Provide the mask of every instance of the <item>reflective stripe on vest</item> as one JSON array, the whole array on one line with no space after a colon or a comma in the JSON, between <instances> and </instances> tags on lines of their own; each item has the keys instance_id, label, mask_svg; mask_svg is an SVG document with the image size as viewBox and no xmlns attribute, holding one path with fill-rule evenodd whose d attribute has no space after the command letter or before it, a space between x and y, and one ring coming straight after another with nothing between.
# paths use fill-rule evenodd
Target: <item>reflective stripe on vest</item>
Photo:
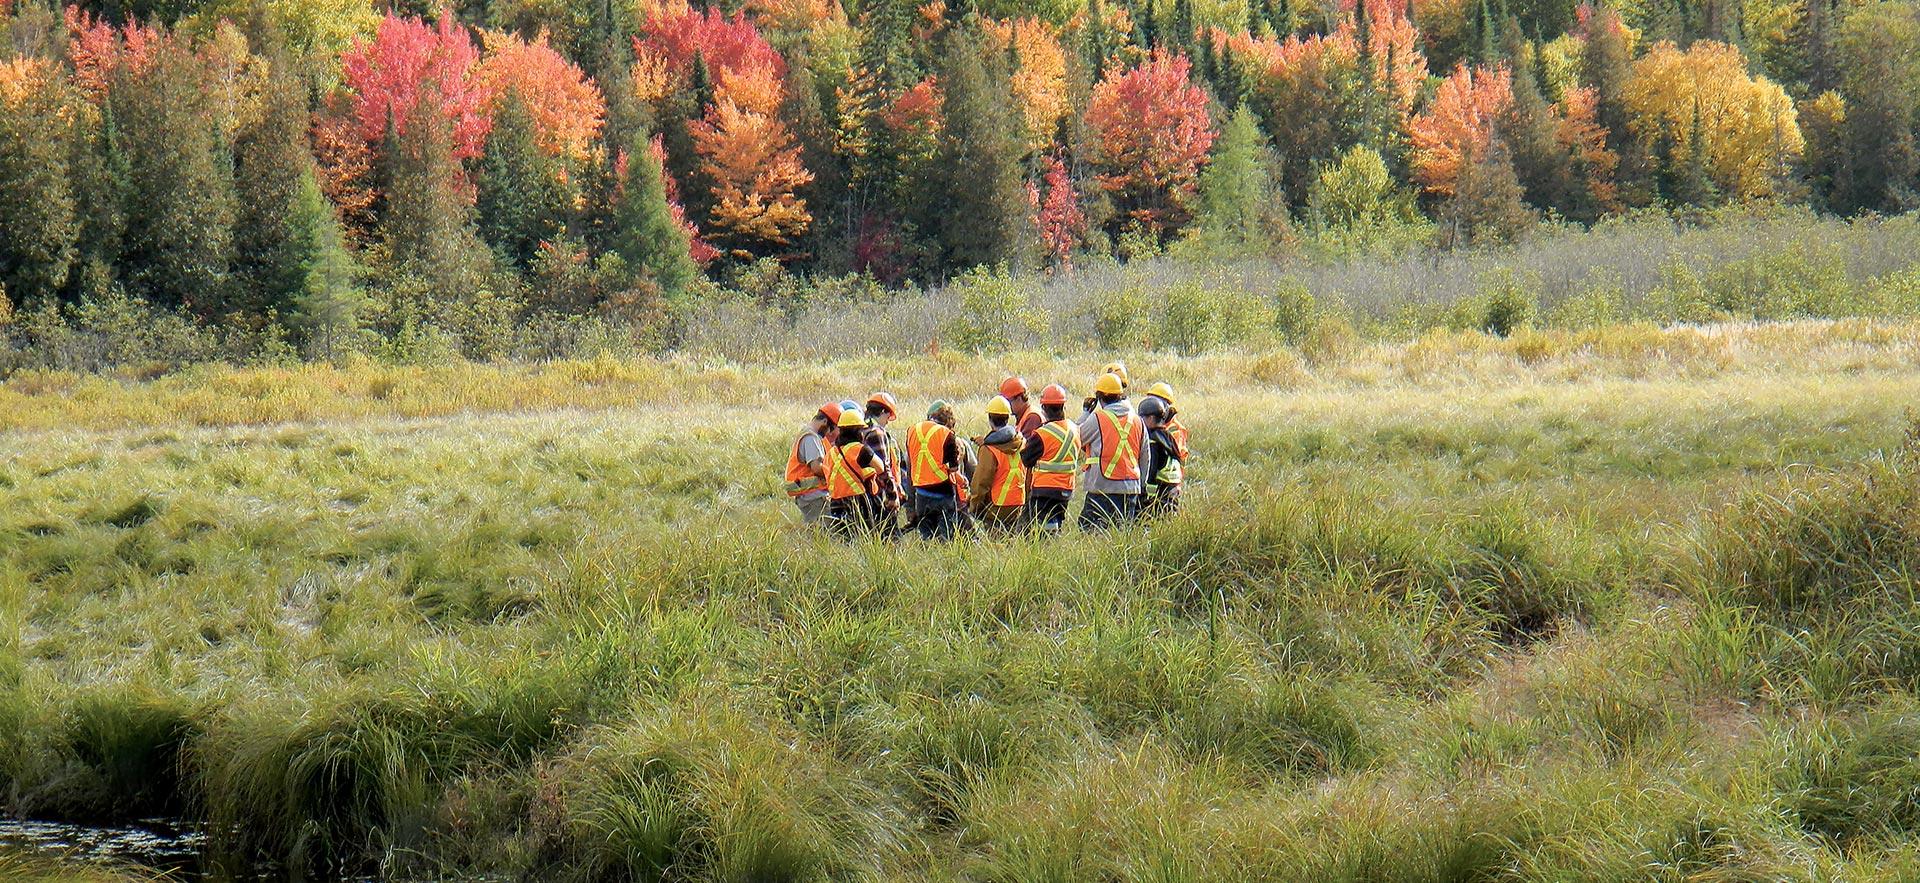
<instances>
[{"instance_id":1,"label":"reflective stripe on vest","mask_svg":"<svg viewBox=\"0 0 1920 883\"><path fill-rule=\"evenodd\" d=\"M910 477L913 484L917 487L941 485L950 481L951 475L941 460L949 430L944 425L931 421L924 421L909 429L907 447L911 464Z\"/></svg>"},{"instance_id":2,"label":"reflective stripe on vest","mask_svg":"<svg viewBox=\"0 0 1920 883\"><path fill-rule=\"evenodd\" d=\"M825 480L813 472L809 466L800 459L800 446L810 436L815 435L808 430L797 437L792 447L786 472L786 489L790 496L801 496L818 491L825 485Z\"/></svg>"},{"instance_id":3,"label":"reflective stripe on vest","mask_svg":"<svg viewBox=\"0 0 1920 883\"><path fill-rule=\"evenodd\" d=\"M1102 407L1096 412L1102 443L1099 465L1100 476L1113 481L1130 481L1139 479L1140 448L1144 440L1144 424L1135 414L1118 416Z\"/></svg>"},{"instance_id":4,"label":"reflective stripe on vest","mask_svg":"<svg viewBox=\"0 0 1920 883\"><path fill-rule=\"evenodd\" d=\"M829 472L828 487L832 499L837 500L869 494L866 480L876 473L875 467L859 467L858 462L858 452L866 446L856 440L836 448L835 455L829 458Z\"/></svg>"},{"instance_id":5,"label":"reflective stripe on vest","mask_svg":"<svg viewBox=\"0 0 1920 883\"><path fill-rule=\"evenodd\" d=\"M1071 490L1073 486L1073 476L1081 467L1077 434L1070 424L1063 420L1043 425L1036 434L1042 441L1042 456L1034 467L1034 487L1058 490Z\"/></svg>"},{"instance_id":6,"label":"reflective stripe on vest","mask_svg":"<svg viewBox=\"0 0 1920 883\"><path fill-rule=\"evenodd\" d=\"M997 447L988 447L997 464L997 471L989 499L996 506L1022 506L1026 501L1026 469L1022 460L1016 455L1010 455Z\"/></svg>"}]
</instances>

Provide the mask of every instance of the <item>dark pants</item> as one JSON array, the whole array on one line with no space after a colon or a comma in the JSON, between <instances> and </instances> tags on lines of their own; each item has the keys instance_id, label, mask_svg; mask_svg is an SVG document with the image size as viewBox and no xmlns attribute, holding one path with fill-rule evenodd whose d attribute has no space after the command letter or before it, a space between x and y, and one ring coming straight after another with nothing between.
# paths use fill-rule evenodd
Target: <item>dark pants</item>
<instances>
[{"instance_id":1,"label":"dark pants","mask_svg":"<svg viewBox=\"0 0 1920 883\"><path fill-rule=\"evenodd\" d=\"M1140 504L1140 494L1089 493L1080 517L1080 524L1083 529L1094 530L1118 525L1123 526L1138 519Z\"/></svg>"},{"instance_id":2,"label":"dark pants","mask_svg":"<svg viewBox=\"0 0 1920 883\"><path fill-rule=\"evenodd\" d=\"M875 499L867 494L835 500L830 503L828 512L830 529L843 537L853 537L871 532L877 527L879 508Z\"/></svg>"},{"instance_id":3,"label":"dark pants","mask_svg":"<svg viewBox=\"0 0 1920 883\"><path fill-rule=\"evenodd\" d=\"M1156 486L1144 499L1141 516L1148 517L1171 515L1178 512L1181 486L1172 486Z\"/></svg>"},{"instance_id":4,"label":"dark pants","mask_svg":"<svg viewBox=\"0 0 1920 883\"><path fill-rule=\"evenodd\" d=\"M929 496L916 493L913 498L915 508L914 523L920 535L926 539L950 539L955 532L958 520L957 501L953 496Z\"/></svg>"},{"instance_id":5,"label":"dark pants","mask_svg":"<svg viewBox=\"0 0 1920 883\"><path fill-rule=\"evenodd\" d=\"M1070 497L1034 496L1026 503L1033 521L1040 529L1048 531L1058 531L1063 529L1066 521Z\"/></svg>"}]
</instances>

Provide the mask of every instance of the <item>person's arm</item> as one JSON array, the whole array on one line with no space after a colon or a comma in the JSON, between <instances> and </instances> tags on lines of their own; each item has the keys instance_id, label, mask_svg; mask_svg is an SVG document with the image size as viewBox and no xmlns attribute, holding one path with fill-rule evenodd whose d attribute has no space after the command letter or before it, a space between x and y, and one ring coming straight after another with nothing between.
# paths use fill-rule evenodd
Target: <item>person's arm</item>
<instances>
[{"instance_id":1,"label":"person's arm","mask_svg":"<svg viewBox=\"0 0 1920 883\"><path fill-rule=\"evenodd\" d=\"M1041 437L1036 433L1027 440L1021 452L1021 460L1030 471L1039 463L1044 453L1044 443Z\"/></svg>"},{"instance_id":2,"label":"person's arm","mask_svg":"<svg viewBox=\"0 0 1920 883\"><path fill-rule=\"evenodd\" d=\"M972 492L969 502L969 509L976 515L983 513L990 502L991 490L998 471L996 458L989 453L978 457L971 484Z\"/></svg>"},{"instance_id":3,"label":"person's arm","mask_svg":"<svg viewBox=\"0 0 1920 883\"><path fill-rule=\"evenodd\" d=\"M950 471L959 469L961 462L959 446L956 434L949 431L945 438L942 454L942 462Z\"/></svg>"}]
</instances>

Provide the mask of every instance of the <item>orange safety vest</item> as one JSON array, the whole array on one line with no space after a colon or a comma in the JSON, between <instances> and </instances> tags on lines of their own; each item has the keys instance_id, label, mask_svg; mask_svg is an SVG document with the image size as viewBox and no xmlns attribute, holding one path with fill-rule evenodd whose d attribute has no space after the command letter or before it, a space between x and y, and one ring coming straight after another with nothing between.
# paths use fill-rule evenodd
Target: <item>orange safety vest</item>
<instances>
[{"instance_id":1,"label":"orange safety vest","mask_svg":"<svg viewBox=\"0 0 1920 883\"><path fill-rule=\"evenodd\" d=\"M1175 418L1165 428L1175 442L1177 452L1181 460L1187 459L1190 453L1187 428Z\"/></svg>"},{"instance_id":2,"label":"orange safety vest","mask_svg":"<svg viewBox=\"0 0 1920 883\"><path fill-rule=\"evenodd\" d=\"M828 459L828 487L832 500L839 500L869 494L868 480L878 473L875 466L859 466L859 451L865 447L863 443L856 441L839 446Z\"/></svg>"},{"instance_id":3,"label":"orange safety vest","mask_svg":"<svg viewBox=\"0 0 1920 883\"><path fill-rule=\"evenodd\" d=\"M1081 467L1078 441L1075 430L1069 422L1062 420L1042 425L1036 433L1042 442L1042 455L1034 467L1033 487L1069 491L1074 487L1074 475Z\"/></svg>"},{"instance_id":4,"label":"orange safety vest","mask_svg":"<svg viewBox=\"0 0 1920 883\"><path fill-rule=\"evenodd\" d=\"M786 487L790 496L795 497L803 496L820 490L825 482L820 476L814 473L807 463L803 462L799 455L801 444L812 433L808 431L798 436L793 444L786 470ZM827 449L823 441L823 456Z\"/></svg>"},{"instance_id":5,"label":"orange safety vest","mask_svg":"<svg viewBox=\"0 0 1920 883\"><path fill-rule=\"evenodd\" d=\"M1140 459L1145 440L1144 422L1135 414L1119 416L1103 407L1095 411L1101 436L1101 451L1098 465L1101 476L1111 481L1131 481L1140 479Z\"/></svg>"},{"instance_id":6,"label":"orange safety vest","mask_svg":"<svg viewBox=\"0 0 1920 883\"><path fill-rule=\"evenodd\" d=\"M997 462L997 471L990 493L992 505L1004 507L1016 507L1025 505L1027 494L1027 469L1018 455L1010 455L999 448L989 446L988 450Z\"/></svg>"},{"instance_id":7,"label":"orange safety vest","mask_svg":"<svg viewBox=\"0 0 1920 883\"><path fill-rule=\"evenodd\" d=\"M908 433L907 448L910 465L910 480L915 487L927 487L947 484L951 479L951 474L941 459L951 430L941 424L928 419L912 427Z\"/></svg>"}]
</instances>

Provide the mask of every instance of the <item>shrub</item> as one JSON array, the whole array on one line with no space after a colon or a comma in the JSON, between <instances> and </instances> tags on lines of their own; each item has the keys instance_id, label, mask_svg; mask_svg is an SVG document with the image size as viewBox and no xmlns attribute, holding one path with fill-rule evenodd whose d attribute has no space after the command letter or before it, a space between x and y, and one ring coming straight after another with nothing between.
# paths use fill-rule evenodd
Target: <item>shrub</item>
<instances>
[{"instance_id":1,"label":"shrub","mask_svg":"<svg viewBox=\"0 0 1920 883\"><path fill-rule=\"evenodd\" d=\"M1588 282L1580 291L1562 300L1547 313L1545 325L1567 330L1579 330L1603 327L1616 324L1627 318L1626 294L1616 274L1605 278Z\"/></svg>"},{"instance_id":2,"label":"shrub","mask_svg":"<svg viewBox=\"0 0 1920 883\"><path fill-rule=\"evenodd\" d=\"M1149 345L1151 341L1148 327L1149 305L1146 297L1139 287L1130 286L1097 294L1088 310L1096 341L1103 349L1118 350Z\"/></svg>"},{"instance_id":3,"label":"shrub","mask_svg":"<svg viewBox=\"0 0 1920 883\"><path fill-rule=\"evenodd\" d=\"M1170 288L1164 296L1164 311L1160 326L1164 341L1184 354L1196 354L1245 340L1259 328L1273 324L1272 311L1256 297L1244 291L1213 288L1194 283L1184 283Z\"/></svg>"},{"instance_id":4,"label":"shrub","mask_svg":"<svg viewBox=\"0 0 1920 883\"><path fill-rule=\"evenodd\" d=\"M1034 307L1022 283L1002 267L995 269L978 268L962 275L948 287L958 296L957 312L946 324L944 334L960 350L982 353L1032 345L1046 329L1045 315Z\"/></svg>"},{"instance_id":5,"label":"shrub","mask_svg":"<svg viewBox=\"0 0 1920 883\"><path fill-rule=\"evenodd\" d=\"M1294 279L1286 279L1276 288L1273 299L1274 328L1288 344L1297 347L1302 345L1321 320L1321 307L1305 285Z\"/></svg>"},{"instance_id":6,"label":"shrub","mask_svg":"<svg viewBox=\"0 0 1920 883\"><path fill-rule=\"evenodd\" d=\"M1499 337L1509 337L1516 331L1532 322L1537 311L1538 280L1504 267L1492 272L1482 279L1479 294L1460 305L1453 324L1457 327L1466 327Z\"/></svg>"}]
</instances>

